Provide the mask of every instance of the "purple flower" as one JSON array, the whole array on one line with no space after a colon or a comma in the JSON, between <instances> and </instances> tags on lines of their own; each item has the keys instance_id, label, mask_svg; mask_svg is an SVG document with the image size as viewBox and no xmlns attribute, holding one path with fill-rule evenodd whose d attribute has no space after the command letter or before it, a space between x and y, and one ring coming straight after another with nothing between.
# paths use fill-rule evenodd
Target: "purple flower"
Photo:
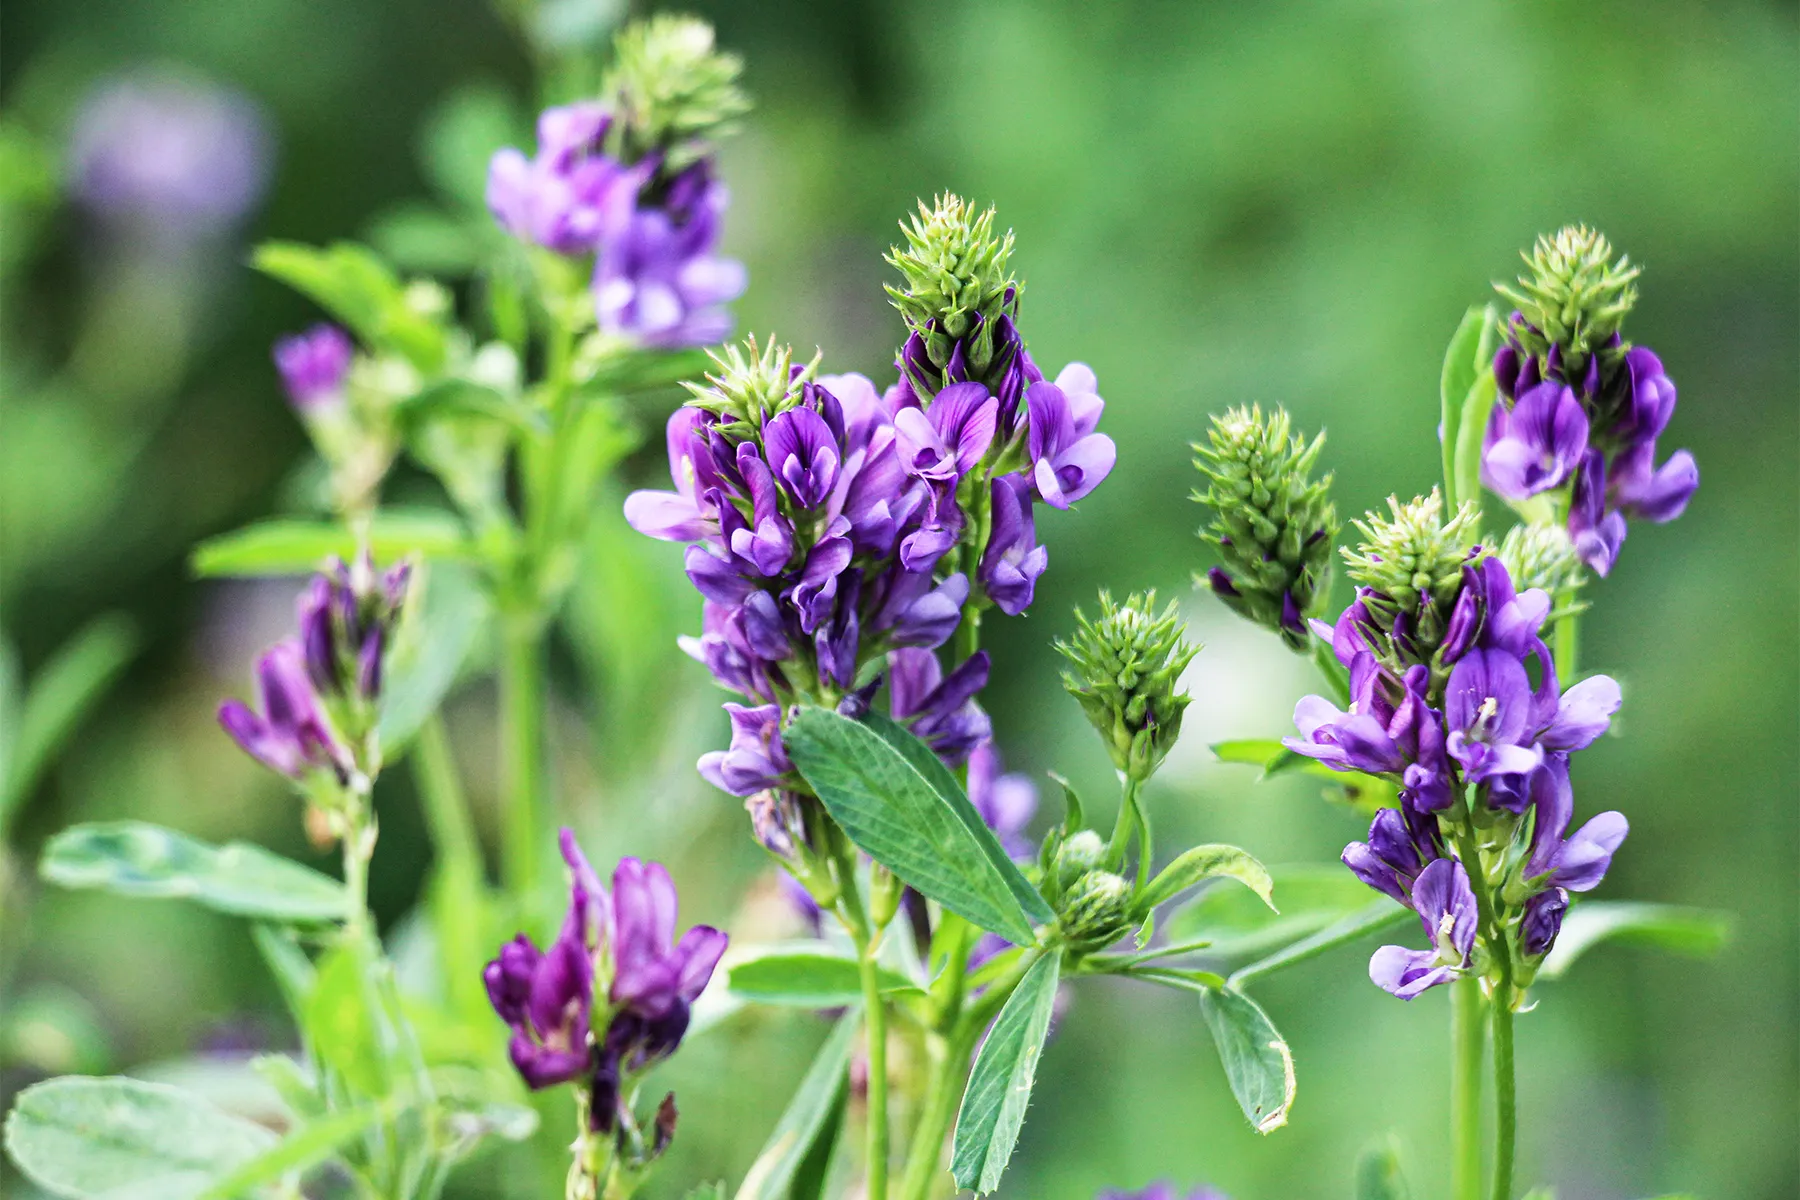
<instances>
[{"instance_id":1,"label":"purple flower","mask_svg":"<svg viewBox=\"0 0 1800 1200\"><path fill-rule=\"evenodd\" d=\"M893 416L903 469L913 476L939 484L953 485L981 459L993 441L996 429L998 402L979 383L958 383L939 391L928 411L913 407L903 408Z\"/></svg>"},{"instance_id":2,"label":"purple flower","mask_svg":"<svg viewBox=\"0 0 1800 1200\"><path fill-rule=\"evenodd\" d=\"M913 646L932 649L942 645L960 624L963 606L971 590L966 574L956 573L935 584L931 573L895 569L889 573L888 591L876 620L877 628L887 628L891 643L896 646Z\"/></svg>"},{"instance_id":3,"label":"purple flower","mask_svg":"<svg viewBox=\"0 0 1800 1200\"><path fill-rule=\"evenodd\" d=\"M272 141L261 109L246 95L196 78L148 72L106 82L86 98L76 118L69 145L69 173L76 195L87 208L103 217L178 243L227 229L248 214L262 196L269 174Z\"/></svg>"},{"instance_id":4,"label":"purple flower","mask_svg":"<svg viewBox=\"0 0 1800 1200\"><path fill-rule=\"evenodd\" d=\"M1568 530L1577 555L1598 574L1603 577L1610 573L1627 533L1625 517L1618 510L1607 506L1607 471L1605 456L1598 450L1590 449L1575 480L1568 519Z\"/></svg>"},{"instance_id":5,"label":"purple flower","mask_svg":"<svg viewBox=\"0 0 1800 1200\"><path fill-rule=\"evenodd\" d=\"M1601 882L1609 868L1612 856L1630 832L1627 818L1615 811L1603 812L1587 822L1570 837L1563 836L1572 817L1573 799L1565 759L1553 755L1541 772L1532 778L1530 794L1536 815L1531 853L1524 868L1525 877L1544 887L1559 886L1578 893L1591 890Z\"/></svg>"},{"instance_id":6,"label":"purple flower","mask_svg":"<svg viewBox=\"0 0 1800 1200\"><path fill-rule=\"evenodd\" d=\"M767 460L791 497L804 509L820 508L837 483L840 462L840 447L825 419L810 408L798 407L779 414L763 427L763 444Z\"/></svg>"},{"instance_id":7,"label":"purple flower","mask_svg":"<svg viewBox=\"0 0 1800 1200\"><path fill-rule=\"evenodd\" d=\"M1572 389L1556 381L1546 381L1521 394L1510 410L1503 404L1494 405L1486 434L1481 467L1482 483L1504 499L1517 502L1562 485L1580 462L1588 444L1589 421Z\"/></svg>"},{"instance_id":8,"label":"purple flower","mask_svg":"<svg viewBox=\"0 0 1800 1200\"><path fill-rule=\"evenodd\" d=\"M354 352L354 345L346 332L334 324L320 323L303 333L279 339L273 348L273 357L285 389L294 407L302 413L311 413L342 405L345 398L344 389Z\"/></svg>"},{"instance_id":9,"label":"purple flower","mask_svg":"<svg viewBox=\"0 0 1800 1200\"><path fill-rule=\"evenodd\" d=\"M1530 896L1525 903L1521 924L1521 946L1527 956L1540 957L1548 953L1560 931L1569 903L1569 891L1559 886Z\"/></svg>"},{"instance_id":10,"label":"purple flower","mask_svg":"<svg viewBox=\"0 0 1800 1200\"><path fill-rule=\"evenodd\" d=\"M1093 371L1082 363L1067 365L1054 383L1037 382L1024 392L1029 416L1028 448L1033 465L1032 476L1038 495L1054 508L1065 509L1091 492L1110 472L1116 460L1116 448L1110 437L1094 432L1104 407Z\"/></svg>"},{"instance_id":11,"label":"purple flower","mask_svg":"<svg viewBox=\"0 0 1800 1200\"><path fill-rule=\"evenodd\" d=\"M743 293L747 279L742 263L715 254L720 221L730 199L724 186L710 177L708 164L701 161L671 183L666 207L636 207L614 228L606 229L599 248L594 283L596 313L602 331L632 337L646 345L663 348L711 344L728 335L734 322L724 305Z\"/></svg>"},{"instance_id":12,"label":"purple flower","mask_svg":"<svg viewBox=\"0 0 1800 1200\"><path fill-rule=\"evenodd\" d=\"M1627 445L1656 440L1667 426L1677 401L1677 389L1665 372L1659 357L1646 347L1632 347L1625 355L1629 393L1628 401L1610 429L1614 438Z\"/></svg>"},{"instance_id":13,"label":"purple flower","mask_svg":"<svg viewBox=\"0 0 1800 1200\"><path fill-rule=\"evenodd\" d=\"M626 521L639 532L662 541L696 542L719 533L719 516L710 498L722 485L713 461L705 432L712 419L709 413L685 405L672 414L665 429L671 479L676 491L638 490L628 496L623 506Z\"/></svg>"},{"instance_id":14,"label":"purple flower","mask_svg":"<svg viewBox=\"0 0 1800 1200\"><path fill-rule=\"evenodd\" d=\"M1534 769L1542 759L1533 737L1534 694L1524 664L1515 656L1498 649L1475 649L1456 662L1445 691L1445 715L1449 732L1446 744L1448 754L1462 764L1466 777L1476 783L1495 776L1524 774Z\"/></svg>"},{"instance_id":15,"label":"purple flower","mask_svg":"<svg viewBox=\"0 0 1800 1200\"><path fill-rule=\"evenodd\" d=\"M320 695L328 699L354 694L359 700L372 703L380 697L383 659L406 597L411 575L411 563L403 561L378 576L366 550L352 567L337 559L303 591L296 605L301 644L309 677Z\"/></svg>"},{"instance_id":16,"label":"purple flower","mask_svg":"<svg viewBox=\"0 0 1800 1200\"><path fill-rule=\"evenodd\" d=\"M1410 905L1413 889L1424 866L1442 856L1435 819L1426 814L1418 814L1409 807L1407 811L1390 808L1381 808L1371 823L1367 842L1353 842L1346 847L1341 857L1345 865L1363 882L1402 903Z\"/></svg>"},{"instance_id":17,"label":"purple flower","mask_svg":"<svg viewBox=\"0 0 1800 1200\"><path fill-rule=\"evenodd\" d=\"M1405 1001L1434 986L1453 980L1468 968L1477 930L1477 905L1462 863L1442 857L1428 864L1418 877L1412 893L1412 904L1434 946L1430 951L1413 951L1398 945L1381 946L1371 958L1368 972L1374 983Z\"/></svg>"},{"instance_id":18,"label":"purple flower","mask_svg":"<svg viewBox=\"0 0 1800 1200\"><path fill-rule=\"evenodd\" d=\"M986 651L979 651L945 676L934 651L916 648L895 649L888 657L890 700L893 717L908 724L914 733L930 745L952 767L963 762L973 749L991 736L991 722L973 699L987 681L990 663Z\"/></svg>"},{"instance_id":19,"label":"purple flower","mask_svg":"<svg viewBox=\"0 0 1800 1200\"><path fill-rule=\"evenodd\" d=\"M309 678L304 651L298 641L290 640L273 645L259 660L256 671L261 713L236 700L225 701L218 709L218 721L241 748L269 768L300 782L316 771L330 771L341 780L347 778L354 759L335 733Z\"/></svg>"},{"instance_id":20,"label":"purple flower","mask_svg":"<svg viewBox=\"0 0 1800 1200\"><path fill-rule=\"evenodd\" d=\"M1399 684L1400 698L1394 700L1395 682L1368 651L1355 654L1351 664L1352 710L1343 712L1321 696L1303 697L1294 710L1294 721L1301 737L1283 738L1283 744L1294 752L1316 759L1337 770L1351 770L1374 774L1401 774L1416 759L1421 725L1436 720L1436 713L1425 704L1424 692L1430 673L1424 666L1413 666Z\"/></svg>"},{"instance_id":21,"label":"purple flower","mask_svg":"<svg viewBox=\"0 0 1800 1200\"><path fill-rule=\"evenodd\" d=\"M793 524L782 514L775 476L752 443L745 442L738 447L737 468L753 503L750 523L746 524L737 509L714 497L713 503L721 518L721 529L732 552L751 565L764 577L777 576L785 568L794 550Z\"/></svg>"},{"instance_id":22,"label":"purple flower","mask_svg":"<svg viewBox=\"0 0 1800 1200\"><path fill-rule=\"evenodd\" d=\"M1689 450L1678 450L1659 468L1654 466L1656 448L1654 439L1645 439L1631 445L1613 460L1608 497L1627 516L1663 523L1674 520L1682 514L1699 484L1697 464Z\"/></svg>"},{"instance_id":23,"label":"purple flower","mask_svg":"<svg viewBox=\"0 0 1800 1200\"><path fill-rule=\"evenodd\" d=\"M983 589L1001 611L1009 615L1019 615L1032 603L1036 581L1047 567L1047 548L1037 544L1031 510L1031 485L1022 474L996 477L991 483L992 513L989 542L981 560L980 575Z\"/></svg>"},{"instance_id":24,"label":"purple flower","mask_svg":"<svg viewBox=\"0 0 1800 1200\"><path fill-rule=\"evenodd\" d=\"M605 107L593 101L546 109L538 120L538 153L531 159L511 146L497 151L490 162L486 200L497 222L514 236L568 256L595 252L607 230L625 222L638 192L654 169L653 161L627 167L601 151L613 119Z\"/></svg>"},{"instance_id":25,"label":"purple flower","mask_svg":"<svg viewBox=\"0 0 1800 1200\"><path fill-rule=\"evenodd\" d=\"M686 1010L704 989L727 944L727 935L709 926L693 926L676 943L677 893L665 867L629 856L619 863L612 880L612 914L613 920L611 1002L647 1019L663 1019L679 1012L685 1029Z\"/></svg>"},{"instance_id":26,"label":"purple flower","mask_svg":"<svg viewBox=\"0 0 1800 1200\"><path fill-rule=\"evenodd\" d=\"M1105 1190L1098 1194L1096 1200L1183 1200L1180 1191L1171 1183L1160 1181L1150 1184L1138 1191ZM1209 1186L1200 1186L1187 1193L1185 1200L1229 1200L1225 1193Z\"/></svg>"},{"instance_id":27,"label":"purple flower","mask_svg":"<svg viewBox=\"0 0 1800 1200\"><path fill-rule=\"evenodd\" d=\"M697 768L702 776L717 787L734 795L747 796L767 788L780 786L792 772L793 768L780 738L781 708L771 703L753 708L727 702L723 707L731 721L732 739L728 750L708 752L698 760Z\"/></svg>"}]
</instances>

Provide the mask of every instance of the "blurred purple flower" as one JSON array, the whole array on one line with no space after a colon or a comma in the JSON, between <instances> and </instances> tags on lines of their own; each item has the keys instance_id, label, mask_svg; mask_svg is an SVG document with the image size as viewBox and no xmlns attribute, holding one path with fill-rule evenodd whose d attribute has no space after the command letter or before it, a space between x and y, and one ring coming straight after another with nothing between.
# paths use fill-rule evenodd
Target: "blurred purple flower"
<instances>
[{"instance_id":1,"label":"blurred purple flower","mask_svg":"<svg viewBox=\"0 0 1800 1200\"><path fill-rule=\"evenodd\" d=\"M725 304L741 295L748 281L742 263L715 254L720 224L729 200L725 186L710 177L710 165L703 161L687 169L670 184L660 206L644 206L641 192L637 204L602 234L596 263L594 292L597 317L602 331L634 337L645 345L664 348L712 344L729 335L733 322Z\"/></svg>"},{"instance_id":2,"label":"blurred purple flower","mask_svg":"<svg viewBox=\"0 0 1800 1200\"><path fill-rule=\"evenodd\" d=\"M285 390L295 408L303 415L342 405L345 398L344 391L355 349L349 335L336 324L320 323L302 333L279 339L274 345L273 356Z\"/></svg>"},{"instance_id":3,"label":"blurred purple flower","mask_svg":"<svg viewBox=\"0 0 1800 1200\"><path fill-rule=\"evenodd\" d=\"M220 705L217 716L222 727L246 752L266 766L299 782L317 771L328 771L345 780L354 763L351 753L338 738L309 679L304 652L298 640L288 640L271 647L259 660L256 671L261 713L234 699Z\"/></svg>"}]
</instances>

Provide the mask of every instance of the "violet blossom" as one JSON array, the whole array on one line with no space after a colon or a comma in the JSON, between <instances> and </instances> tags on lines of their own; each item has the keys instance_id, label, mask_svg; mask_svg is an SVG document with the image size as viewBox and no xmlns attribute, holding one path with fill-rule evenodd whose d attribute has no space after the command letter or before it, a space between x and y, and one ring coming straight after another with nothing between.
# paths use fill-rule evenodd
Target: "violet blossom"
<instances>
[{"instance_id":1,"label":"violet blossom","mask_svg":"<svg viewBox=\"0 0 1800 1200\"><path fill-rule=\"evenodd\" d=\"M1417 878L1410 901L1434 947L1428 951L1413 951L1397 945L1382 946L1371 958L1368 971L1373 982L1401 999L1410 1000L1428 989L1459 977L1469 966L1477 931L1477 905L1464 866L1454 859L1440 858L1427 865Z\"/></svg>"},{"instance_id":2,"label":"violet blossom","mask_svg":"<svg viewBox=\"0 0 1800 1200\"><path fill-rule=\"evenodd\" d=\"M749 796L764 789L778 786L794 771L780 738L781 708L772 704L752 708L727 702L723 707L731 720L732 738L729 750L710 752L699 759L697 767L701 775L716 786L734 795Z\"/></svg>"},{"instance_id":3,"label":"violet blossom","mask_svg":"<svg viewBox=\"0 0 1800 1200\"><path fill-rule=\"evenodd\" d=\"M1039 497L1052 506L1063 510L1088 495L1110 472L1116 460L1116 448L1111 438L1095 431L1104 407L1093 371L1084 364L1072 363L1059 373L1054 383L1037 382L1024 393L1029 416L1028 448L1033 465L1032 479Z\"/></svg>"},{"instance_id":4,"label":"violet blossom","mask_svg":"<svg viewBox=\"0 0 1800 1200\"><path fill-rule=\"evenodd\" d=\"M1589 422L1572 389L1554 380L1543 382L1523 393L1510 409L1496 402L1490 417L1481 464L1482 484L1506 500L1520 501L1563 484L1580 463L1588 444Z\"/></svg>"},{"instance_id":5,"label":"violet blossom","mask_svg":"<svg viewBox=\"0 0 1800 1200\"><path fill-rule=\"evenodd\" d=\"M260 712L235 699L221 704L216 715L223 729L249 754L273 770L303 783L316 773L327 772L342 783L353 767L353 756L335 731L307 672L306 657L298 639L279 642L263 654L256 667Z\"/></svg>"},{"instance_id":6,"label":"violet blossom","mask_svg":"<svg viewBox=\"0 0 1800 1200\"><path fill-rule=\"evenodd\" d=\"M345 388L354 354L354 346L348 334L340 326L321 322L304 332L277 340L273 349L273 357L286 392L295 408L303 414L310 414L343 405L345 398Z\"/></svg>"}]
</instances>

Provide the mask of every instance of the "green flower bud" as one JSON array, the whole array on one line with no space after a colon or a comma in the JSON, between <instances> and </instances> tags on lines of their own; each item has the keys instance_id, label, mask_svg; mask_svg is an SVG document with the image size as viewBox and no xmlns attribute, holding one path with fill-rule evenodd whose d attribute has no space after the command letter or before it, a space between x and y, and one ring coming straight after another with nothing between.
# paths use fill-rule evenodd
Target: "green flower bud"
<instances>
[{"instance_id":1,"label":"green flower bud","mask_svg":"<svg viewBox=\"0 0 1800 1200\"><path fill-rule=\"evenodd\" d=\"M1560 525L1535 525L1523 524L1510 529L1496 553L1506 567L1516 589L1541 588L1553 597L1578 590L1586 581L1583 566L1564 527Z\"/></svg>"},{"instance_id":2,"label":"green flower bud","mask_svg":"<svg viewBox=\"0 0 1800 1200\"><path fill-rule=\"evenodd\" d=\"M976 335L965 347L965 356L975 376L986 372L994 352L994 325L1003 313L1016 308L1020 286L1007 269L1015 238L1010 230L997 237L994 232L995 208L978 212L972 204L953 194L943 193L929 209L921 200L917 216L900 225L907 246L891 248L886 260L903 274L902 286L885 285L885 289L911 330L921 336L928 359L940 370L948 364L959 340L975 329Z\"/></svg>"},{"instance_id":3,"label":"green flower bud","mask_svg":"<svg viewBox=\"0 0 1800 1200\"><path fill-rule=\"evenodd\" d=\"M1310 475L1326 440L1322 432L1310 443L1291 433L1288 413L1278 408L1265 419L1258 406L1234 408L1222 417L1214 416L1209 445L1194 444L1196 466L1209 481L1206 490L1193 492L1193 499L1213 510L1213 520L1199 535L1218 548L1221 564L1206 575L1206 583L1235 612L1278 633L1293 650L1305 652L1310 643L1305 618L1318 615L1328 597L1338 517L1329 497L1331 474L1314 482Z\"/></svg>"},{"instance_id":4,"label":"green flower bud","mask_svg":"<svg viewBox=\"0 0 1800 1200\"><path fill-rule=\"evenodd\" d=\"M1478 510L1466 501L1447 522L1443 517L1442 497L1435 487L1431 493L1403 505L1393 496L1388 499L1392 519L1371 512L1353 523L1364 540L1357 548L1341 550L1350 578L1374 591L1363 596L1363 604L1382 631L1393 631L1396 619L1404 614L1406 638L1375 649L1392 665L1403 667L1412 662L1430 662L1446 631L1451 609L1477 532Z\"/></svg>"},{"instance_id":5,"label":"green flower bud","mask_svg":"<svg viewBox=\"0 0 1800 1200\"><path fill-rule=\"evenodd\" d=\"M626 25L615 38L614 63L602 85L617 118L614 130L615 154L630 163L656 151L665 153L661 172L671 176L708 153L708 140L732 131L732 122L750 109L750 101L736 84L744 63L738 56L715 51L713 27L694 17L661 14Z\"/></svg>"},{"instance_id":6,"label":"green flower bud","mask_svg":"<svg viewBox=\"0 0 1800 1200\"><path fill-rule=\"evenodd\" d=\"M1061 892L1067 893L1079 878L1099 867L1105 859L1108 849L1105 840L1094 830L1080 830L1061 843L1056 852L1053 867Z\"/></svg>"},{"instance_id":7,"label":"green flower bud","mask_svg":"<svg viewBox=\"0 0 1800 1200\"><path fill-rule=\"evenodd\" d=\"M1132 887L1123 877L1105 870L1090 870L1078 878L1066 892L1060 920L1063 930L1070 941L1079 945L1102 946L1115 942L1129 931L1133 923L1129 909Z\"/></svg>"},{"instance_id":8,"label":"green flower bud","mask_svg":"<svg viewBox=\"0 0 1800 1200\"><path fill-rule=\"evenodd\" d=\"M1598 351L1619 329L1636 300L1635 280L1642 271L1621 254L1615 262L1613 249L1603 235L1582 225L1564 227L1552 237L1540 236L1531 252L1521 253L1529 272L1518 277L1518 286L1496 283L1495 290L1517 308L1532 328L1509 330L1532 355L1544 356L1552 345L1561 345L1565 378L1578 379L1590 353Z\"/></svg>"},{"instance_id":9,"label":"green flower bud","mask_svg":"<svg viewBox=\"0 0 1800 1200\"><path fill-rule=\"evenodd\" d=\"M1100 592L1100 617L1092 622L1076 609L1077 632L1072 639L1055 644L1074 669L1063 673L1065 688L1076 698L1102 738L1117 769L1143 782L1155 772L1179 735L1182 714L1190 698L1177 690L1179 678L1200 648L1187 643L1174 601L1158 616L1155 611L1155 592L1130 595L1124 605L1116 605L1105 590Z\"/></svg>"},{"instance_id":10,"label":"green flower bud","mask_svg":"<svg viewBox=\"0 0 1800 1200\"><path fill-rule=\"evenodd\" d=\"M760 346L753 334L741 345L733 344L707 352L717 370L706 374L704 384L683 382L692 396L688 403L728 419L722 430L727 436L747 436L773 416L800 403L803 384L814 376L822 356L818 354L802 368L794 369L791 349L770 337L766 346Z\"/></svg>"}]
</instances>

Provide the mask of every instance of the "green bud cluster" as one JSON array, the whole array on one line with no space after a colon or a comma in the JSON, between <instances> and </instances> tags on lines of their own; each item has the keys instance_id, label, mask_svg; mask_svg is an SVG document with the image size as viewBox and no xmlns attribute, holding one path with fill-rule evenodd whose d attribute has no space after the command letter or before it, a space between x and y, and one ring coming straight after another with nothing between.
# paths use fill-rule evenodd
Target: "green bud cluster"
<instances>
[{"instance_id":1,"label":"green bud cluster","mask_svg":"<svg viewBox=\"0 0 1800 1200\"><path fill-rule=\"evenodd\" d=\"M1553 597L1578 590L1586 581L1581 562L1565 529L1560 525L1521 524L1509 530L1496 553L1506 567L1516 589L1541 588Z\"/></svg>"},{"instance_id":2,"label":"green bud cluster","mask_svg":"<svg viewBox=\"0 0 1800 1200\"><path fill-rule=\"evenodd\" d=\"M1561 345L1566 375L1574 379L1584 369L1589 355L1602 347L1618 331L1638 296L1634 282L1642 270L1622 255L1615 260L1612 246L1602 234L1583 225L1565 227L1552 236L1539 236L1531 252L1521 252L1529 272L1518 277L1517 286L1495 283L1496 292L1514 305L1534 329L1510 329L1529 353L1542 357L1552 345Z\"/></svg>"},{"instance_id":3,"label":"green bud cluster","mask_svg":"<svg viewBox=\"0 0 1800 1200\"><path fill-rule=\"evenodd\" d=\"M602 87L617 117L615 151L623 161L632 162L658 150L664 153L663 172L672 175L708 153L708 140L732 131L732 122L750 109L750 102L737 83L743 64L739 56L715 51L713 26L694 17L661 14L629 24L615 38L614 62Z\"/></svg>"},{"instance_id":4,"label":"green bud cluster","mask_svg":"<svg viewBox=\"0 0 1800 1200\"><path fill-rule=\"evenodd\" d=\"M814 376L822 356L818 355L795 372L791 348L770 336L765 347L752 334L741 344L732 344L707 352L716 369L706 374L704 383L683 382L692 397L687 403L728 418L721 431L727 436L750 437L771 417L800 403L803 384Z\"/></svg>"},{"instance_id":5,"label":"green bud cluster","mask_svg":"<svg viewBox=\"0 0 1800 1200\"><path fill-rule=\"evenodd\" d=\"M1102 738L1117 769L1140 782L1154 774L1178 737L1182 715L1191 698L1176 689L1180 677L1200 648L1187 643L1174 601L1159 616L1155 610L1155 593L1133 594L1120 606L1103 589L1098 619L1091 621L1077 608L1075 615L1078 627L1075 637L1055 644L1073 668L1063 673L1065 688L1075 697Z\"/></svg>"},{"instance_id":6,"label":"green bud cluster","mask_svg":"<svg viewBox=\"0 0 1800 1200\"><path fill-rule=\"evenodd\" d=\"M1014 233L994 234L995 208L980 211L959 196L944 192L929 209L921 200L916 218L900 223L906 247L892 246L886 260L903 274L902 286L885 285L885 290L911 330L923 338L930 361L940 369L948 364L958 341L981 323L974 340L965 347L965 355L977 376L986 370L993 355L993 326L1000 315L1016 307L1020 285L1007 270L1014 243Z\"/></svg>"},{"instance_id":7,"label":"green bud cluster","mask_svg":"<svg viewBox=\"0 0 1800 1200\"><path fill-rule=\"evenodd\" d=\"M1070 943L1078 947L1101 947L1120 940L1133 926L1130 904L1133 890L1131 884L1117 873L1095 868L1078 877L1065 892L1059 922Z\"/></svg>"},{"instance_id":8,"label":"green bud cluster","mask_svg":"<svg viewBox=\"0 0 1800 1200\"><path fill-rule=\"evenodd\" d=\"M1080 878L1101 866L1106 858L1108 848L1104 839L1095 830L1083 829L1071 834L1056 847L1052 868L1055 874L1058 891L1066 895Z\"/></svg>"},{"instance_id":9,"label":"green bud cluster","mask_svg":"<svg viewBox=\"0 0 1800 1200\"><path fill-rule=\"evenodd\" d=\"M1212 510L1213 520L1199 535L1218 549L1224 580L1213 584L1213 590L1237 613L1280 634L1290 647L1301 652L1309 647L1306 627L1289 619L1288 597L1299 617L1318 615L1328 596L1332 567L1332 546L1340 524L1330 497L1331 474L1315 481L1310 476L1326 440L1323 431L1310 442L1291 432L1290 416L1278 407L1266 418L1257 405L1213 417L1209 444L1194 443L1194 465L1209 482L1205 491L1196 490L1191 497Z\"/></svg>"},{"instance_id":10,"label":"green bud cluster","mask_svg":"<svg viewBox=\"0 0 1800 1200\"><path fill-rule=\"evenodd\" d=\"M1477 530L1478 511L1467 501L1446 521L1441 494L1435 487L1429 495L1402 505L1395 496L1388 499L1392 519L1371 512L1353 523L1363 540L1359 547L1342 549L1350 578L1374 591L1362 601L1382 630L1392 630L1396 618L1405 613L1410 653L1398 645L1378 647L1395 666L1414 661L1429 662L1441 642Z\"/></svg>"}]
</instances>

